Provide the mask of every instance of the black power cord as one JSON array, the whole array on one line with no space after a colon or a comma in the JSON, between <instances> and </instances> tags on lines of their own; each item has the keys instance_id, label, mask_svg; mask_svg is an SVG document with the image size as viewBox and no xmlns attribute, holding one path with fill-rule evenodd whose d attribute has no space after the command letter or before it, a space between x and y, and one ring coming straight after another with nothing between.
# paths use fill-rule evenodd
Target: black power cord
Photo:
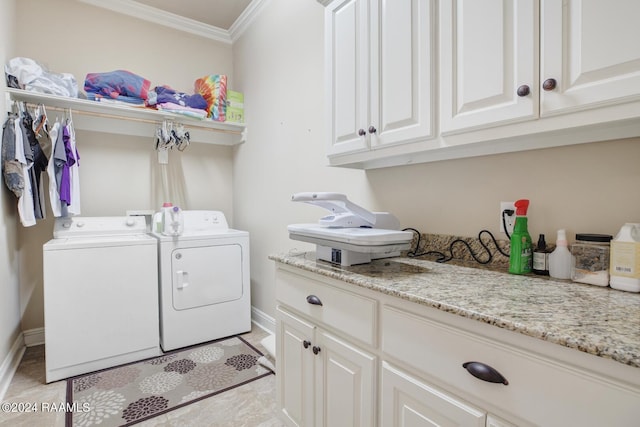
<instances>
[{"instance_id":1,"label":"black power cord","mask_svg":"<svg viewBox=\"0 0 640 427\"><path fill-rule=\"evenodd\" d=\"M449 246L449 254L448 256L439 251L429 251L421 253L417 252L419 248L422 234L414 228L406 228L401 231L410 230L417 234L417 242L414 250L408 252L406 256L413 257L417 257L429 255L437 255L438 257L434 262L443 263L453 260L453 249L456 244L461 243L466 246L473 259L480 264L488 264L492 260L494 255L486 244L482 240L482 235L485 233L489 235L499 253L505 257L509 257L509 254L503 251L498 244L496 239L492 233L485 229L481 230L478 235L478 240L488 255L487 260L481 260L473 251L469 243L461 239L457 239L451 242ZM504 211L503 214L503 222L506 222L504 218Z\"/></svg>"}]
</instances>

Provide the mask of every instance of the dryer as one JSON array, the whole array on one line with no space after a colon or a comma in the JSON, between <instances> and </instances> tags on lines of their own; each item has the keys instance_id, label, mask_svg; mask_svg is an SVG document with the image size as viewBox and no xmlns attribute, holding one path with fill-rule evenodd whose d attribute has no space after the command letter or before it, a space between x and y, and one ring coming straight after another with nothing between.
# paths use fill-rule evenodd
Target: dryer
<instances>
[{"instance_id":1,"label":"dryer","mask_svg":"<svg viewBox=\"0 0 640 427\"><path fill-rule=\"evenodd\" d=\"M126 363L161 355L159 344L157 241L148 234L144 217L84 217L56 218L52 240L43 245L43 259L46 381L49 382Z\"/></svg>"},{"instance_id":2,"label":"dryer","mask_svg":"<svg viewBox=\"0 0 640 427\"><path fill-rule=\"evenodd\" d=\"M250 331L251 326L249 251L249 232L229 229L224 213L217 211L182 210L183 229L180 235L165 235L156 230L152 234L158 241L160 316L160 345L166 351ZM154 225L160 220L156 217Z\"/></svg>"}]
</instances>

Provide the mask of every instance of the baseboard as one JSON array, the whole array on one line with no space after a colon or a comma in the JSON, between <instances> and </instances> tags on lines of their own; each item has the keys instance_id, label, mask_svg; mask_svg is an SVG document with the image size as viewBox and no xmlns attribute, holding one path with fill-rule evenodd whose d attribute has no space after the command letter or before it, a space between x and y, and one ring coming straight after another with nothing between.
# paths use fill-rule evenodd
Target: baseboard
<instances>
[{"instance_id":1,"label":"baseboard","mask_svg":"<svg viewBox=\"0 0 640 427\"><path fill-rule=\"evenodd\" d=\"M23 331L24 341L24 346L29 347L39 345L43 345L45 342L45 333L44 326L40 328L34 328L29 330Z\"/></svg>"},{"instance_id":2,"label":"baseboard","mask_svg":"<svg viewBox=\"0 0 640 427\"><path fill-rule=\"evenodd\" d=\"M0 402L3 401L12 379L19 365L25 350L23 333L20 333L14 342L9 352L0 366Z\"/></svg>"},{"instance_id":3,"label":"baseboard","mask_svg":"<svg viewBox=\"0 0 640 427\"><path fill-rule=\"evenodd\" d=\"M262 311L252 306L251 308L252 318L252 322L257 326L268 332L273 334L275 330L275 319Z\"/></svg>"}]
</instances>

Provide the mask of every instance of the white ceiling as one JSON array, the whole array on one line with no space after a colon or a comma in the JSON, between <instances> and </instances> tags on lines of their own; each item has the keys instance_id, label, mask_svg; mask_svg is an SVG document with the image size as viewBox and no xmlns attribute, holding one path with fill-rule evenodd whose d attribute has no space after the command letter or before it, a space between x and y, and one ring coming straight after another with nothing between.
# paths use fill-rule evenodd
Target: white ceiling
<instances>
[{"instance_id":1,"label":"white ceiling","mask_svg":"<svg viewBox=\"0 0 640 427\"><path fill-rule=\"evenodd\" d=\"M181 16L209 25L223 29L228 31L231 26L253 0L134 0L139 3Z\"/></svg>"}]
</instances>

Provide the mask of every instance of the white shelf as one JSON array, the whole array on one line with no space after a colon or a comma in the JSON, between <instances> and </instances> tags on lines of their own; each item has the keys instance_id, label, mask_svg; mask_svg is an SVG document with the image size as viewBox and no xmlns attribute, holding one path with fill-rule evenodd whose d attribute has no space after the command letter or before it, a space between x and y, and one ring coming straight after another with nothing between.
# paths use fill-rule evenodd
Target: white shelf
<instances>
[{"instance_id":1,"label":"white shelf","mask_svg":"<svg viewBox=\"0 0 640 427\"><path fill-rule=\"evenodd\" d=\"M245 125L239 124L219 122L208 119L200 120L173 113L151 109L110 103L31 92L19 89L6 88L8 102L21 101L33 104L42 104L53 109L70 109L73 116L74 127L77 129L117 134L139 136L153 138L157 125L167 120L183 124L185 129L189 131L191 141L205 143L231 146L244 142ZM49 111L49 116L56 116Z\"/></svg>"}]
</instances>

